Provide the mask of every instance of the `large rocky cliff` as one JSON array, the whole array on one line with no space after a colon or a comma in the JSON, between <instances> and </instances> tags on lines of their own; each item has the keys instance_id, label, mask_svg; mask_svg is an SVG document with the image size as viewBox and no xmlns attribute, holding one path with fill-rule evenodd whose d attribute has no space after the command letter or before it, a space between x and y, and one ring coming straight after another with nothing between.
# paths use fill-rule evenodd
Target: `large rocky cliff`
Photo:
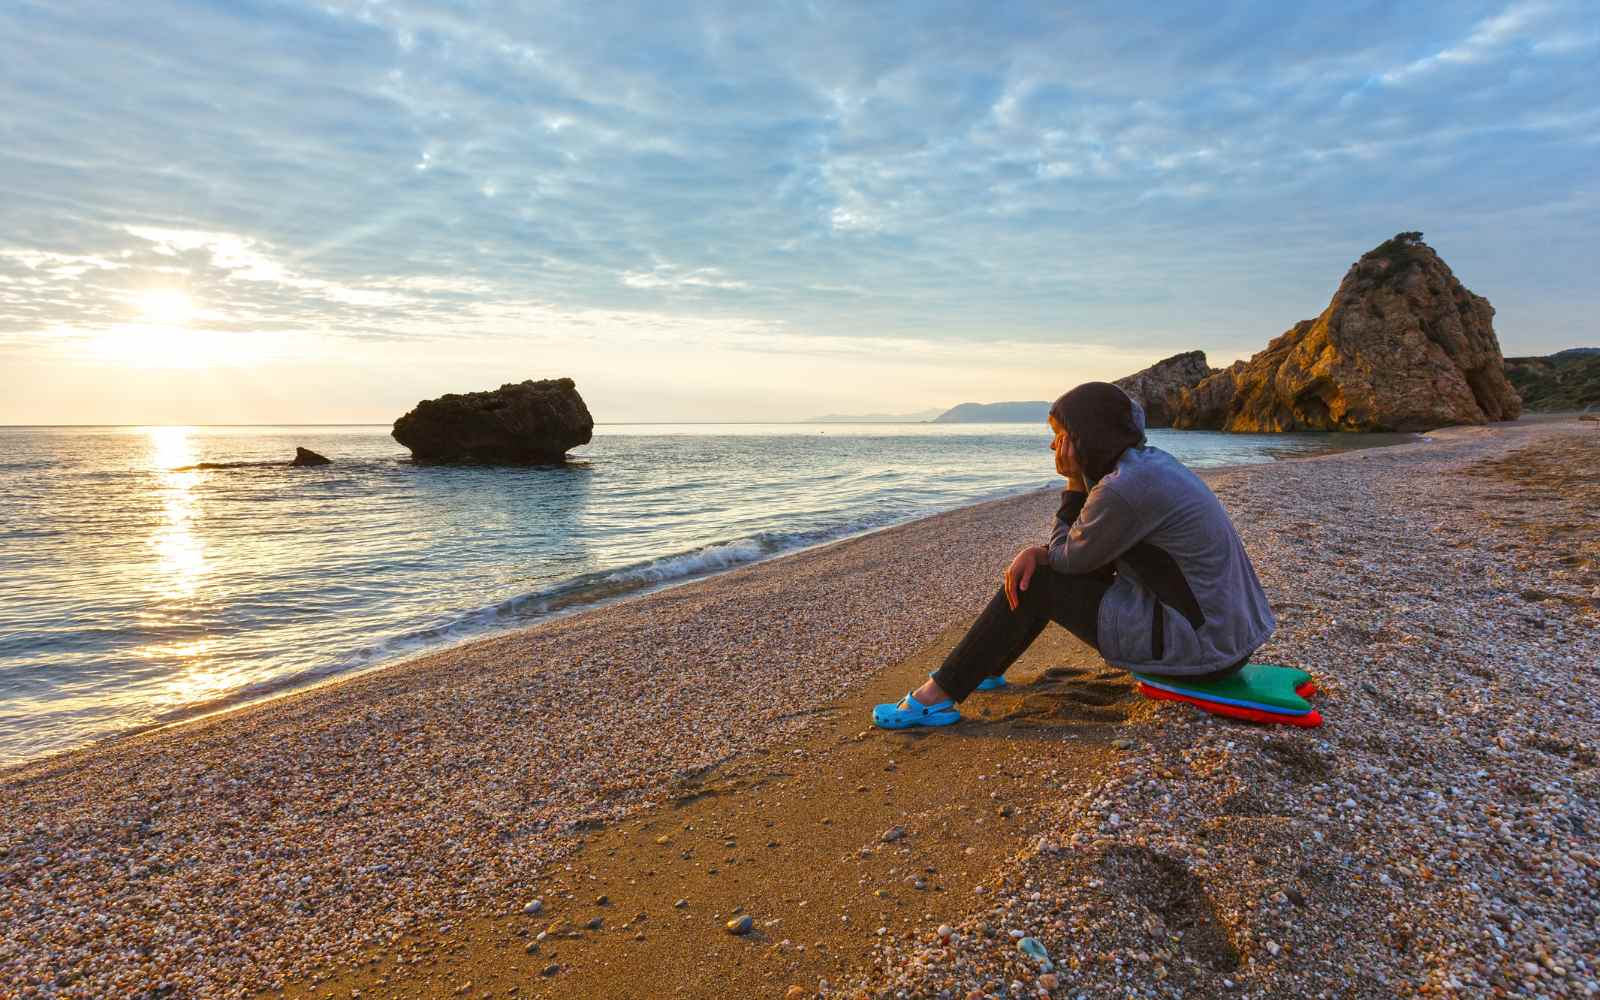
<instances>
[{"instance_id":1,"label":"large rocky cliff","mask_svg":"<svg viewBox=\"0 0 1600 1000\"><path fill-rule=\"evenodd\" d=\"M1214 373L1203 351L1195 350L1166 358L1148 368L1113 383L1139 402L1145 411L1147 427L1157 428L1170 427L1181 405L1185 391L1190 390Z\"/></svg>"},{"instance_id":2,"label":"large rocky cliff","mask_svg":"<svg viewBox=\"0 0 1600 1000\"><path fill-rule=\"evenodd\" d=\"M1366 254L1350 268L1327 308L1316 319L1299 322L1250 359L1210 375L1182 394L1171 426L1249 432L1312 430L1373 431L1419 431L1442 426L1516 419L1522 403L1505 376L1503 356L1491 322L1495 311L1488 301L1465 288L1419 233L1402 233Z\"/></svg>"}]
</instances>

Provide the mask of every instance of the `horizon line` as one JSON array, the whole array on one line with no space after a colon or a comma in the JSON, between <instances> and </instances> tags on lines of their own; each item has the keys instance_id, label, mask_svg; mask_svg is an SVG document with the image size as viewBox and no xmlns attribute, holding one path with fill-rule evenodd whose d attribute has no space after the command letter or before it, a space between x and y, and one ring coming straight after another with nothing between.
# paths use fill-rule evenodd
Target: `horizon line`
<instances>
[{"instance_id":1,"label":"horizon line","mask_svg":"<svg viewBox=\"0 0 1600 1000\"><path fill-rule=\"evenodd\" d=\"M186 427L216 428L281 427L391 427L388 423L340 422L309 423L253 422L249 423L132 423L114 424L94 423L72 424L12 424L0 423L0 429L107 428L163 428ZM920 420L679 420L657 421L596 421L594 426L740 425L782 425L867 423L872 424L913 424L936 423L935 419ZM1024 423L1032 421L972 421L999 423Z\"/></svg>"}]
</instances>

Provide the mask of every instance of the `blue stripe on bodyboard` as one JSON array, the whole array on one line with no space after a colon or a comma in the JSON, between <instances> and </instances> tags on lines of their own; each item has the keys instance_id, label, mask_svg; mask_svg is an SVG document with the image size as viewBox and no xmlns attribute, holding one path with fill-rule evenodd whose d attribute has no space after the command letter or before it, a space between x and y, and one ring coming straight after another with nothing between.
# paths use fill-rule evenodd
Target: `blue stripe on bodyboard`
<instances>
[{"instance_id":1,"label":"blue stripe on bodyboard","mask_svg":"<svg viewBox=\"0 0 1600 1000\"><path fill-rule=\"evenodd\" d=\"M1145 675L1135 675L1141 682L1161 690L1200 700L1246 708L1282 715L1309 715L1310 708L1298 710L1269 705L1245 700L1211 695L1195 690L1176 687L1154 681Z\"/></svg>"}]
</instances>

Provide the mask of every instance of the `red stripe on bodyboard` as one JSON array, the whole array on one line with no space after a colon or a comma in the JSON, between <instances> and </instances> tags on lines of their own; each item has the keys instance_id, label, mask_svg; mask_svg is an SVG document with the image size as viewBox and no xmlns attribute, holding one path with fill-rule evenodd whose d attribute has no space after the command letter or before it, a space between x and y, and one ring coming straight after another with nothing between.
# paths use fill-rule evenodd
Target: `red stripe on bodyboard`
<instances>
[{"instance_id":1,"label":"red stripe on bodyboard","mask_svg":"<svg viewBox=\"0 0 1600 1000\"><path fill-rule=\"evenodd\" d=\"M1142 694L1154 699L1176 701L1190 704L1208 713L1237 719L1265 724L1284 724L1307 728L1320 726L1323 721L1320 715L1315 709L1301 715L1288 715L1212 702L1152 687L1141 682L1138 687Z\"/></svg>"}]
</instances>

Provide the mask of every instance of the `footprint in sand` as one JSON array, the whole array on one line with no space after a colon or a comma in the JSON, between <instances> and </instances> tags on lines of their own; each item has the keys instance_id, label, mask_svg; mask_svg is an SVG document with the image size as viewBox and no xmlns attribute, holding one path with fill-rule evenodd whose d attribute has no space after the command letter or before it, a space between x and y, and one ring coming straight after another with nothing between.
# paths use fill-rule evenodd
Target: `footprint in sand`
<instances>
[{"instance_id":1,"label":"footprint in sand","mask_svg":"<svg viewBox=\"0 0 1600 1000\"><path fill-rule=\"evenodd\" d=\"M1218 915L1215 904L1202 882L1183 862L1147 848L1136 846L1117 846L1106 851L1102 864L1108 876L1106 883L1161 917L1168 931L1178 938L1178 946L1185 958L1220 972L1229 972L1238 968L1241 960L1240 953Z\"/></svg>"},{"instance_id":2,"label":"footprint in sand","mask_svg":"<svg viewBox=\"0 0 1600 1000\"><path fill-rule=\"evenodd\" d=\"M1022 700L995 720L1030 728L1049 726L1059 727L1062 722L1102 724L1113 724L1125 721L1137 696L1131 680L1126 673L1113 668L1058 666L1046 669L1037 679L1021 688Z\"/></svg>"}]
</instances>

